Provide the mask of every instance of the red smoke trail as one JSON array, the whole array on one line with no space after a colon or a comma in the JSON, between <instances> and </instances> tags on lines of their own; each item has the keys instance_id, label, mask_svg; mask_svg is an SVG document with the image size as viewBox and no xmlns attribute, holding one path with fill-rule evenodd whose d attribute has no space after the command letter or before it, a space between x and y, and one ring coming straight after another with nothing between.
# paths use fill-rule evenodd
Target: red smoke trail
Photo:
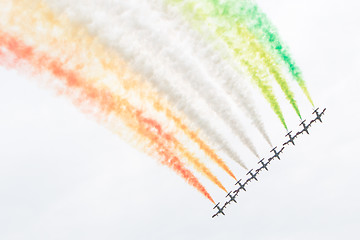
<instances>
[{"instance_id":1,"label":"red smoke trail","mask_svg":"<svg viewBox=\"0 0 360 240\"><path fill-rule=\"evenodd\" d=\"M127 101L105 89L97 88L90 83L79 77L72 71L65 69L64 64L57 59L51 58L47 55L35 51L33 47L25 45L24 43L12 36L6 34L0 31L0 47L5 48L15 55L15 59L7 59L3 51L0 48L0 63L4 63L7 67L22 69L19 63L24 60L32 66L37 73L49 71L66 86L63 93L70 97L76 106L83 108L86 106L90 106L98 108L104 117L114 113L121 118L126 125L137 133L151 141L150 147L155 147L157 153L160 158L161 163L170 167L212 202L214 202L210 195L198 180L171 151L171 143L169 147L170 134L162 134L160 125L154 120L148 121L144 121L141 111L136 109Z\"/></svg>"}]
</instances>

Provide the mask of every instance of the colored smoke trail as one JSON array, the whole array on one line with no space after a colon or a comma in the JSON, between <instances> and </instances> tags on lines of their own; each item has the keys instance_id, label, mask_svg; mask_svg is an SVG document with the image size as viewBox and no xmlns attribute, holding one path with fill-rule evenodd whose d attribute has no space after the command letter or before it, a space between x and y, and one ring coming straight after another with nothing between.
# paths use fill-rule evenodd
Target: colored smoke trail
<instances>
[{"instance_id":1,"label":"colored smoke trail","mask_svg":"<svg viewBox=\"0 0 360 240\"><path fill-rule=\"evenodd\" d=\"M214 6L213 11L209 14L215 15L214 19L215 18L220 17L224 19L228 23L228 27L233 29L237 32L237 36L233 36L235 41L242 38L246 38L248 42L248 50L256 54L262 61L279 85L301 120L301 115L293 94L285 79L280 72L281 72L280 68L276 62L273 58L261 45L257 43L257 40L254 35L252 35L244 25L243 21L235 18L229 13L230 9L235 6L230 6L225 3L224 5L217 0L211 0Z\"/></svg>"},{"instance_id":2,"label":"colored smoke trail","mask_svg":"<svg viewBox=\"0 0 360 240\"><path fill-rule=\"evenodd\" d=\"M241 123L240 118L237 113L237 109L234 108L229 100L225 91L217 86L216 81L212 81L213 77L206 72L201 66L201 63L194 57L192 52L186 51L179 40L177 34L171 34L173 26L168 26L162 21L158 21L158 29L148 33L146 38L148 42L151 42L149 48L154 49L158 48L161 56L170 61L173 69L172 74L178 72L181 81L183 81L190 85L200 97L204 99L209 107L226 123L245 146L256 156L258 156L256 149ZM146 32L143 21L136 25L136 28ZM169 46L165 48L161 47L164 45Z\"/></svg>"},{"instance_id":3,"label":"colored smoke trail","mask_svg":"<svg viewBox=\"0 0 360 240\"><path fill-rule=\"evenodd\" d=\"M235 22L226 15L226 9L221 8L221 5L216 5L205 0L194 1L192 0L188 0L183 2L182 10L195 23L197 28L204 32L209 31L218 38L221 38L233 52L234 58L244 58L255 68L256 72L261 73L262 79L266 79L270 80L273 77L279 85L290 103L293 107L299 117L301 118L300 112L299 110L293 94L288 85L285 78L281 76L280 69L272 58L257 41L254 35L248 31L247 27L240 22ZM244 65L243 60L238 60L238 62ZM204 27L204 22L206 26Z\"/></svg>"},{"instance_id":4,"label":"colored smoke trail","mask_svg":"<svg viewBox=\"0 0 360 240\"><path fill-rule=\"evenodd\" d=\"M243 127L243 122L252 123L270 145L270 139L265 130L261 117L247 87L252 85L245 82L250 79L261 93L286 130L288 129L273 87L279 87L300 118L300 112L293 93L286 78L288 70L312 104L311 99L300 71L276 32L272 34L273 26L255 5L247 1L240 3L230 0L139 0L114 2L110 0L77 1L67 0L13 0L0 2L0 64L40 77L46 85L69 98L80 110L92 116L100 123L116 134L127 140L134 146L171 168L212 202L211 196L192 172L203 175L222 190L227 191L220 181L204 162L209 159L236 180L234 175L223 159L218 154L225 154L245 168L240 156L244 145L258 158L254 141L247 135L252 129Z\"/></svg>"},{"instance_id":5,"label":"colored smoke trail","mask_svg":"<svg viewBox=\"0 0 360 240\"><path fill-rule=\"evenodd\" d=\"M210 81L211 77L200 67L200 63L190 54L186 52L180 47L174 44L174 39L167 29L163 29L165 26L162 21L157 22L158 27L156 30L147 28L147 22L138 21L134 20L132 32L135 34L137 32L143 32L141 39L147 43L147 48L152 50L154 55L157 54L158 58L162 57L171 63L169 67L173 69L167 78L175 84L180 81L188 83L196 92L201 98L205 99L207 104L217 115L221 119L228 124L228 125L237 136L250 150L253 154L258 155L254 145L251 140L247 135L245 130L240 121L237 113L235 109L231 108L231 104L228 100L224 91L217 87ZM135 56L139 58L143 51L138 51ZM156 83L156 86L164 84L164 80ZM175 73L179 74L179 80L175 80ZM168 95L172 94L173 92L169 90ZM153 69L157 69L159 67L153 67ZM122 37L119 33L119 38ZM144 60L141 61L143 64ZM148 17L146 19L148 22Z\"/></svg>"},{"instance_id":6,"label":"colored smoke trail","mask_svg":"<svg viewBox=\"0 0 360 240\"><path fill-rule=\"evenodd\" d=\"M259 87L262 93L265 98L270 104L272 109L276 114L279 118L286 130L288 130L288 128L279 105L273 92L270 86L264 83L259 76L255 72L252 68L254 67L252 66L245 61L244 64L245 67L251 75L252 78L256 83Z\"/></svg>"},{"instance_id":7,"label":"colored smoke trail","mask_svg":"<svg viewBox=\"0 0 360 240\"><path fill-rule=\"evenodd\" d=\"M157 97L142 85L136 81L138 77L126 70L126 64L106 54L106 51L96 44L85 32L80 29L75 29L63 19L57 19L40 1L38 7L33 1L32 6L37 11L31 12L27 7L26 11L19 3L17 10L14 7L12 16L17 16L9 22L18 28L22 28L21 34L27 33L29 38L36 42L41 42L41 48L44 49L46 41L50 41L53 46L48 46L48 50L51 54L56 55L55 50L59 51L58 56L61 56L67 64L72 63L74 66L81 66L82 74L86 76L88 80L93 79L102 79L102 81L94 81L95 86L103 85L104 82L112 89L114 88L121 92L121 96L129 96L129 91L135 91L136 97L140 96L148 96L150 100L155 101L154 105L159 109L166 109L159 101L155 102ZM210 171L207 167L185 149L180 142L172 138L171 140L175 145L176 150L182 155L201 173L222 189L226 190L220 182ZM89 59L95 59L100 62L101 66L97 66L91 67ZM52 29L56 29L56 36L60 41L59 43L56 39L51 39ZM108 75L116 73L115 82L111 82ZM224 163L223 168L227 169L230 175L234 175ZM25 15L26 21L21 21L21 15ZM167 113L170 114L171 112L167 107ZM75 49L67 48L72 45ZM105 67L108 72L103 73ZM41 28L42 32L35 31ZM120 87L119 80L123 81ZM206 149L205 144L203 144L203 148ZM79 60L78 56L83 56ZM181 127L186 128L184 124ZM77 67L77 71L81 70ZM92 69L96 69L96 73ZM80 51L81 48L85 51Z\"/></svg>"},{"instance_id":8,"label":"colored smoke trail","mask_svg":"<svg viewBox=\"0 0 360 240\"><path fill-rule=\"evenodd\" d=\"M190 153L172 136L166 133L163 133L161 126L153 120L151 119L145 118L139 114L138 113L138 118L140 119L144 122L154 127L159 135L163 135L168 141L170 141L175 144L175 145L184 156L185 157L190 160L190 161L199 172L201 172L220 188L226 192L228 191L225 188L221 183L211 172L206 166L199 162L199 160Z\"/></svg>"},{"instance_id":9,"label":"colored smoke trail","mask_svg":"<svg viewBox=\"0 0 360 240\"><path fill-rule=\"evenodd\" d=\"M238 27L233 28L234 24L230 24L225 20L217 16L217 10L210 4L205 4L202 0L196 1L190 0L186 1L168 0L164 1L181 9L182 12L197 30L202 33L211 41L215 41L220 38L228 47L233 57L241 66L244 72L248 73L259 88L264 96L268 101L273 110L278 117L285 128L287 128L280 106L274 94L271 86L269 83L270 76L264 67L260 67L264 64L262 59L258 59L258 53L253 51L250 48L253 41L252 36L246 29L242 32L241 38L238 38ZM217 47L221 49L224 47Z\"/></svg>"},{"instance_id":10,"label":"colored smoke trail","mask_svg":"<svg viewBox=\"0 0 360 240\"><path fill-rule=\"evenodd\" d=\"M151 141L147 144L149 148L155 147L159 156L161 156L160 162L174 170L212 202L214 202L210 195L197 179L180 161L170 150L175 143L169 142L170 135L163 133L159 124L152 120L147 119L142 116L142 111L135 109L127 100L113 94L104 88L97 88L91 83L80 78L75 73L64 68L63 63L58 59L53 59L48 56L37 51L33 48L24 44L19 40L0 31L0 45L3 49L0 53L1 62L5 64L7 67L18 68L21 70L21 62L25 61L32 66L35 73L40 74L46 71L50 72L58 80L60 80L64 88L61 92L71 98L74 104L81 108L88 107L97 108L96 115L101 115L106 116L110 114L114 114L122 119L127 127L128 127L138 134ZM7 60L4 52L4 48L15 56ZM144 142L141 137L136 140ZM158 134L153 133L155 129Z\"/></svg>"},{"instance_id":11,"label":"colored smoke trail","mask_svg":"<svg viewBox=\"0 0 360 240\"><path fill-rule=\"evenodd\" d=\"M125 39L137 30L133 29L127 33L124 33L126 19L119 19L119 31L115 30L114 18L111 14L111 9L106 9L107 17L97 21L95 18L87 19L88 11L95 11L101 14L101 7L97 5L93 7L91 2L86 4L85 13L82 13L84 6L81 1L78 3L62 1L61 4L66 5L59 8L65 8L60 12L66 12L69 17L85 26L91 31L97 33L97 37L102 40L104 44L109 46L113 50L119 49L120 55L129 56L132 56L128 59L130 63L134 62L134 56L138 57L144 55L142 51L128 52L129 46L133 47L137 45L132 41L125 42ZM201 150L205 152L206 155L231 176L235 179L234 175L225 163L215 152L212 148L205 143L195 131L190 129L184 122L185 117L171 109L169 105L154 94L148 92L140 94L144 101L151 102L153 108L159 112L163 112L169 120L173 121L177 127L181 129L186 136L196 143ZM149 72L153 71L142 66L137 70L147 78L147 80L154 82L153 77ZM140 83L128 84L127 91L132 90L138 91L138 89L143 88ZM140 61L143 63L149 62L153 63L152 59L158 54L155 51L154 55L145 57ZM111 61L106 64L110 65L112 71L116 71L118 64ZM115 11L118 15L122 9L118 6L126 3L120 3L115 7ZM80 8L76 10L76 4L79 4ZM151 68L157 69L159 67L155 66ZM118 37L116 40L113 36ZM105 21L105 23L101 23L101 21ZM162 82L161 78L158 82ZM166 90L165 93L169 93ZM57 1L54 5L56 6Z\"/></svg>"},{"instance_id":12,"label":"colored smoke trail","mask_svg":"<svg viewBox=\"0 0 360 240\"><path fill-rule=\"evenodd\" d=\"M233 68L229 67L223 58L205 41L194 31L188 28L187 24L174 17L169 13L165 12L161 12L164 17L163 17L162 21L169 21L172 28L167 29L168 35L173 35L182 40L183 44L191 47L192 55L196 55L201 63L202 67L210 74L229 95L237 106L244 111L254 125L259 131L267 142L272 146L270 139L265 130L264 126L254 102L246 87L247 83L245 81L244 76L239 75ZM159 11L162 11L156 3L152 6Z\"/></svg>"},{"instance_id":13,"label":"colored smoke trail","mask_svg":"<svg viewBox=\"0 0 360 240\"><path fill-rule=\"evenodd\" d=\"M313 106L314 106L312 99L309 93L304 80L300 69L295 62L289 51L288 47L283 43L277 30L275 26L271 22L266 15L258 6L254 1L245 0L241 1L233 0L227 0L223 1L215 0L211 0L218 5L221 5L224 10L223 13L229 16L236 22L244 22L250 30L257 38L259 40L275 54L286 64L290 72L293 77L297 82L305 95Z\"/></svg>"},{"instance_id":14,"label":"colored smoke trail","mask_svg":"<svg viewBox=\"0 0 360 240\"><path fill-rule=\"evenodd\" d=\"M107 17L100 19L105 22L98 23L99 20L86 20L86 11L84 15L77 11L72 14L67 8L66 12L70 12L70 15L80 18L79 22L83 25L88 26L91 32L96 32L100 39L112 49L125 56L130 63L133 63L133 68L138 72L142 74L145 78L156 86L160 92L167 95L170 102L186 114L188 118L192 120L194 124L204 132L206 137L213 141L227 154L241 165L246 168L235 151L228 146L230 145L217 129L216 125L209 123L209 119L206 115L200 114L199 109L193 107L194 104L189 102L194 100L187 97L187 91L178 86L179 79L174 76L173 72L161 64L157 62L158 57L154 58L155 54L157 56L161 55L162 49L156 50L161 44L155 45L147 45L147 41L153 32L148 32L144 33L143 37L136 39L131 38L134 34L145 30L144 27L133 24L134 26L127 31L128 26L123 24L127 21L106 11ZM220 158L215 155L213 150L212 152L207 150L206 153L216 160L221 167L231 175L234 176L225 164L219 162ZM192 136L192 140L196 141L194 137L194 131L186 130L185 132ZM210 148L197 141L201 149L208 149ZM167 116L175 122L179 122L176 118L167 114ZM117 6L114 11L118 14L122 12ZM120 27L114 28L113 22L118 22ZM101 11L101 7L97 7L97 11ZM133 51L128 51L129 45ZM155 38L154 43L160 40ZM143 40L140 44L138 39ZM92 9L91 5L86 7ZM154 51L151 54L150 50ZM126 3L119 3L120 5ZM105 21L109 19L110 22Z\"/></svg>"},{"instance_id":15,"label":"colored smoke trail","mask_svg":"<svg viewBox=\"0 0 360 240\"><path fill-rule=\"evenodd\" d=\"M212 159L224 170L232 177L236 180L236 178L235 176L229 168L219 156L215 153L213 149L212 149L206 144L201 139L198 135L198 134L186 127L182 124L180 119L172 115L168 117L177 123L176 124L182 128L186 134L191 136L191 140L192 138L206 154Z\"/></svg>"}]
</instances>

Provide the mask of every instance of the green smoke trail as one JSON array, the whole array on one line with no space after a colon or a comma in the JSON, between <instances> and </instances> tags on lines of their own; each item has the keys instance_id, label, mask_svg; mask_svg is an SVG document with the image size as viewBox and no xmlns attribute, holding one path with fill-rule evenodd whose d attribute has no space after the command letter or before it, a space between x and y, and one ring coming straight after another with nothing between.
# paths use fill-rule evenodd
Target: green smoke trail
<instances>
[{"instance_id":1,"label":"green smoke trail","mask_svg":"<svg viewBox=\"0 0 360 240\"><path fill-rule=\"evenodd\" d=\"M184 1L174 0L166 0L166 2L178 7L191 23L194 28L211 40L221 39L227 46L230 51L232 56L244 71L248 73L259 88L266 99L286 129L287 127L282 112L271 87L269 83L270 76L266 68L271 67L273 63L264 50L256 43L255 38L248 30L245 26L238 25L219 15L218 9L211 3L205 0L201 0L197 1L193 0ZM288 99L293 99L292 94L283 78L276 78L282 88L287 94ZM295 101L293 101L293 105L299 114ZM273 69L272 72L277 73L278 69ZM223 47L216 46L221 50Z\"/></svg>"},{"instance_id":2,"label":"green smoke trail","mask_svg":"<svg viewBox=\"0 0 360 240\"><path fill-rule=\"evenodd\" d=\"M282 76L281 71L279 67L276 63L272 56L267 53L262 46L257 43L253 38L253 35L247 31L247 29L242 27L238 25L233 26L237 29L239 37L240 38L243 36L249 36L248 50L252 52L257 53L257 57L260 58L265 66L269 71L269 72L274 78L277 82L287 98L299 117L301 118L301 115L295 100L294 95L290 89L290 88L287 83L285 78ZM265 72L263 77L267 77ZM250 53L248 57L251 57Z\"/></svg>"},{"instance_id":3,"label":"green smoke trail","mask_svg":"<svg viewBox=\"0 0 360 240\"><path fill-rule=\"evenodd\" d=\"M281 110L279 105L276 100L275 96L273 95L271 87L263 82L256 74L254 74L251 76L253 80L254 80L261 90L263 95L268 102L270 103L271 107L276 114L279 118L286 130L288 130L287 126L285 121ZM244 62L244 66L247 68L249 73L253 73L255 72L252 68L252 66Z\"/></svg>"},{"instance_id":4,"label":"green smoke trail","mask_svg":"<svg viewBox=\"0 0 360 240\"><path fill-rule=\"evenodd\" d=\"M252 0L225 0L221 1L217 0L208 0L222 9L221 12L222 15L230 17L234 22L238 23L243 22L256 37L258 39L274 54L287 65L289 71L298 84L309 101L314 107L314 104L307 88L300 69L296 64L287 47L282 41L275 27L268 18Z\"/></svg>"},{"instance_id":5,"label":"green smoke trail","mask_svg":"<svg viewBox=\"0 0 360 240\"><path fill-rule=\"evenodd\" d=\"M248 28L244 25L242 21L232 18L230 14L228 14L232 8L228 5L219 4L219 0L208 0L214 6L214 10L213 14L216 14L216 18L223 18L227 21L228 25L237 30L237 35L234 40L236 40L247 36L249 43L248 49L253 52L253 56L257 53L259 58L261 59L263 63L268 69L270 73L275 79L279 85L296 112L301 119L301 115L295 100L294 95L287 84L286 79L282 76L280 68L277 63L272 56L265 50L263 46L259 44L256 38L252 33L248 31ZM252 57L252 55L250 54L247 56Z\"/></svg>"}]
</instances>

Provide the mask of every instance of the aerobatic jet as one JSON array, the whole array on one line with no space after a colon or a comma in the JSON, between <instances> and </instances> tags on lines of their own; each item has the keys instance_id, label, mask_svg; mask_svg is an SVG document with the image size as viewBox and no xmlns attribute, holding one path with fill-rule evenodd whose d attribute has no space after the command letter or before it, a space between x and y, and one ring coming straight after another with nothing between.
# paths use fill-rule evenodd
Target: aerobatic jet
<instances>
[{"instance_id":1,"label":"aerobatic jet","mask_svg":"<svg viewBox=\"0 0 360 240\"><path fill-rule=\"evenodd\" d=\"M241 179L238 181L237 181L235 185L237 185L238 183L239 187L238 189L234 191L234 193L238 193L241 189L245 191L246 191L245 186L246 185L241 183Z\"/></svg>"},{"instance_id":2,"label":"aerobatic jet","mask_svg":"<svg viewBox=\"0 0 360 240\"><path fill-rule=\"evenodd\" d=\"M249 175L250 173L251 177L246 181L252 181L250 180L255 179L257 181L258 181L256 177L257 173L253 174L255 173L252 173L252 169L253 170L252 168L246 175Z\"/></svg>"},{"instance_id":3,"label":"aerobatic jet","mask_svg":"<svg viewBox=\"0 0 360 240\"><path fill-rule=\"evenodd\" d=\"M320 113L318 112L319 108L318 108L314 110L313 114L316 113L316 118L312 121L316 122L318 119L321 123L322 122L322 118L321 120L322 115L324 115L325 110L326 112L326 108L324 108L324 110Z\"/></svg>"},{"instance_id":4,"label":"aerobatic jet","mask_svg":"<svg viewBox=\"0 0 360 240\"><path fill-rule=\"evenodd\" d=\"M302 124L303 128L299 133L300 134L304 133L302 132L307 132L305 133L309 134L308 129L311 125L311 123L307 125L305 123L306 120L302 121L299 125L300 127Z\"/></svg>"},{"instance_id":5,"label":"aerobatic jet","mask_svg":"<svg viewBox=\"0 0 360 240\"><path fill-rule=\"evenodd\" d=\"M220 202L217 204L216 205L213 209L217 208L218 210L218 212L213 215L212 218L213 218L219 214L221 213L221 214L225 215L223 211L225 207L226 206L220 207L219 206Z\"/></svg>"},{"instance_id":6,"label":"aerobatic jet","mask_svg":"<svg viewBox=\"0 0 360 240\"><path fill-rule=\"evenodd\" d=\"M279 154L284 150L284 148L283 146L279 152L276 151L276 148L278 147L274 147L270 152L274 152L274 156L272 156L269 160L269 162L274 158L276 157L280 160Z\"/></svg>"},{"instance_id":7,"label":"aerobatic jet","mask_svg":"<svg viewBox=\"0 0 360 240\"><path fill-rule=\"evenodd\" d=\"M264 161L264 158L262 159L257 163L260 164L261 162L262 166L258 169L256 170L259 171L262 169L266 169L268 171L267 165L269 164L269 160L267 163L262 162Z\"/></svg>"},{"instance_id":8,"label":"aerobatic jet","mask_svg":"<svg viewBox=\"0 0 360 240\"><path fill-rule=\"evenodd\" d=\"M291 132L293 131L290 131L289 133L284 136L287 137L288 135L289 139L289 140L282 145L284 146L288 144L291 143L294 145L295 145L294 140L297 136L297 134L293 136L291 136Z\"/></svg>"},{"instance_id":9,"label":"aerobatic jet","mask_svg":"<svg viewBox=\"0 0 360 240\"><path fill-rule=\"evenodd\" d=\"M226 195L225 199L226 197L230 197L230 200L227 202L230 203L232 201L236 203L237 203L235 199L235 198L237 194L234 194L232 197L231 192L233 191L231 191Z\"/></svg>"}]
</instances>

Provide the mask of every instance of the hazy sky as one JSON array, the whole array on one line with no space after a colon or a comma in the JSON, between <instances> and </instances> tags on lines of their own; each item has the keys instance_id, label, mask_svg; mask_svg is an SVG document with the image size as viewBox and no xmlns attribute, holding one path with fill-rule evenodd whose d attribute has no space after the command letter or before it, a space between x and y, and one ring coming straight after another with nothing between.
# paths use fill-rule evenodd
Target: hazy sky
<instances>
[{"instance_id":1,"label":"hazy sky","mask_svg":"<svg viewBox=\"0 0 360 240\"><path fill-rule=\"evenodd\" d=\"M32 239L36 240L65 239L223 239L293 239L359 239L360 215L359 145L360 117L358 106L360 99L360 65L359 2L350 0L344 1L313 1L257 0L263 9L274 22L304 73L307 84L317 106L328 108L322 124L315 124L309 136L304 135L297 139L297 146L288 148L281 161L274 161L269 172L261 174L258 182L252 183L246 192L239 195L238 204L232 204L224 211L227 215L211 219L213 205L170 170L143 154L130 147L119 138L87 116L78 111L66 98L56 96L48 89L40 87L27 77L0 67L0 239ZM264 121L270 135L276 144L283 138L284 132L273 115L265 114ZM216 201L223 201L224 194L209 184L208 190L214 194ZM313 109L307 104L300 105L305 117L309 116ZM264 157L269 149L262 142L257 145ZM227 188L231 189L233 182L221 173ZM238 166L231 165L238 176L245 174ZM290 127L297 127L298 121L295 117ZM255 164L257 159L248 159L246 163ZM290 115L294 118L294 113L290 111L284 115Z\"/></svg>"}]
</instances>

